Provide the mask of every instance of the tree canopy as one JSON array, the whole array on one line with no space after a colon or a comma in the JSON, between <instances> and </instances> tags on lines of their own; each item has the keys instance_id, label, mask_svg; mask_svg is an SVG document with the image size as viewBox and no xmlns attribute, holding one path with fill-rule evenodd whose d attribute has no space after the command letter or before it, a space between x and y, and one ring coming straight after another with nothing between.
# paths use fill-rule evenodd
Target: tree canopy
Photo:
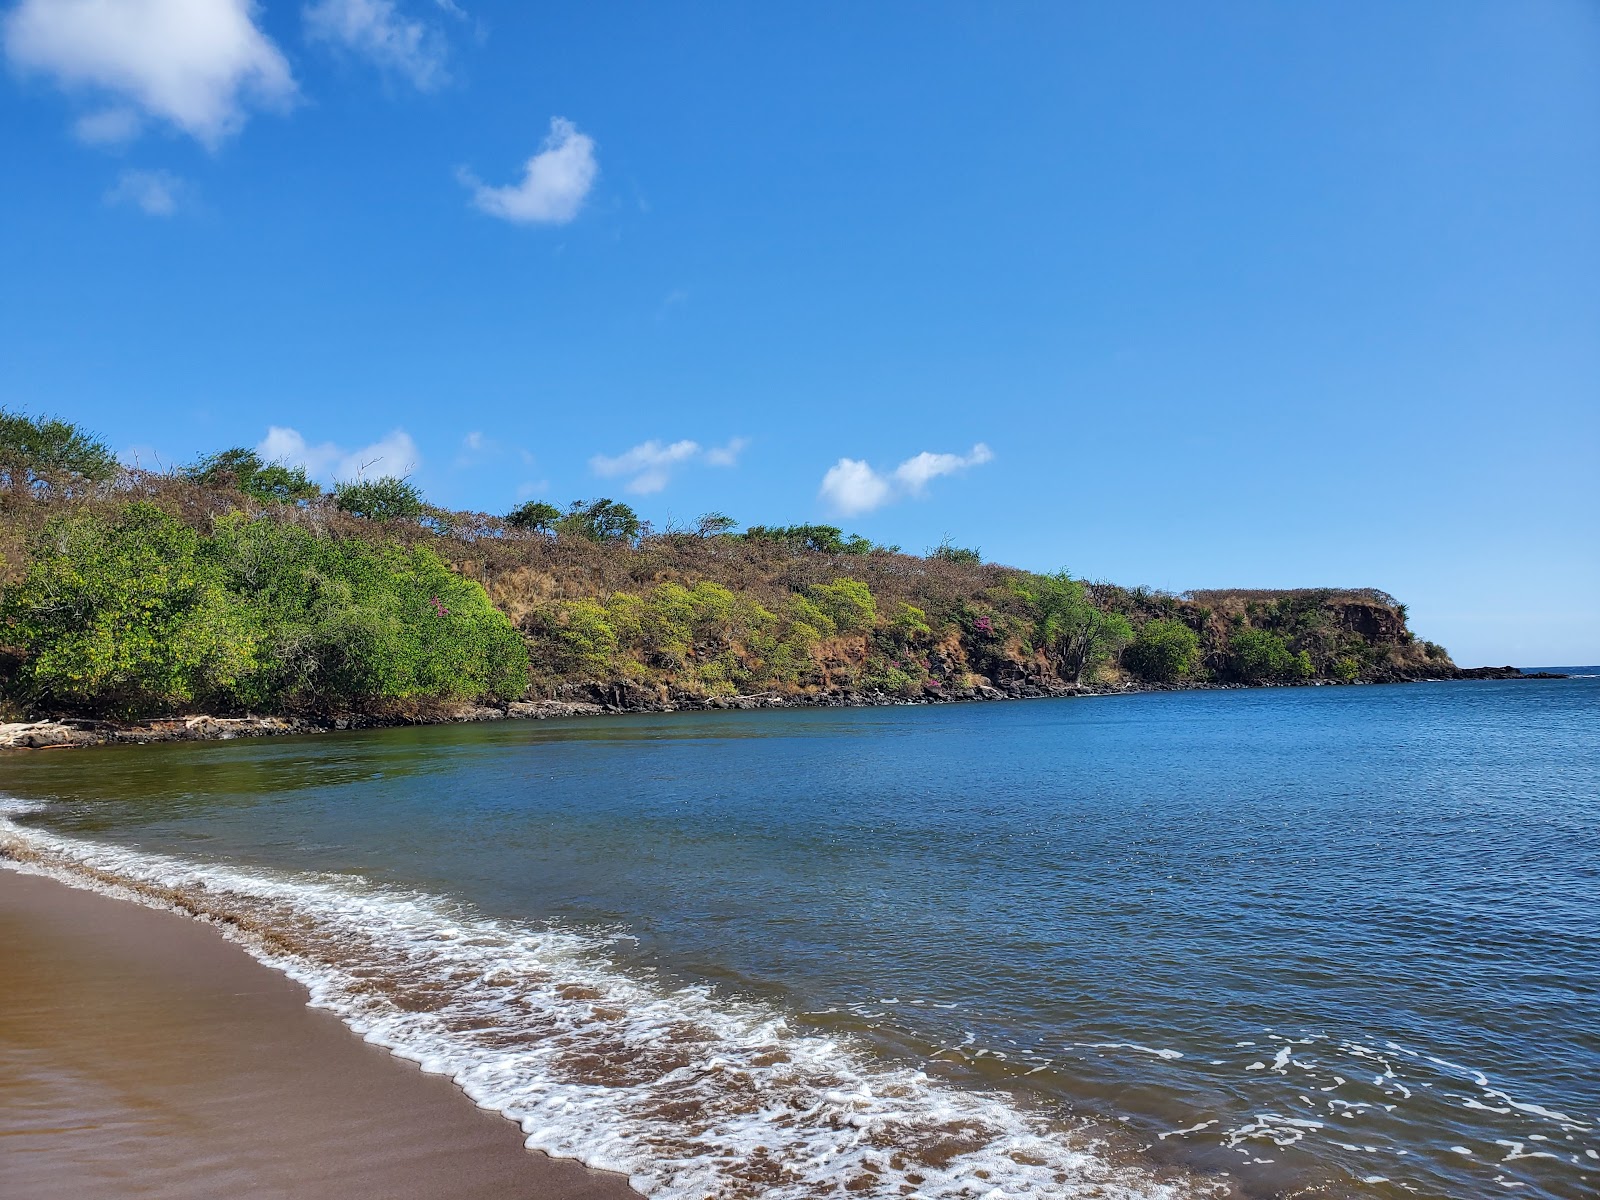
<instances>
[{"instance_id":1,"label":"tree canopy","mask_svg":"<svg viewBox=\"0 0 1600 1200\"><path fill-rule=\"evenodd\" d=\"M110 479L117 471L118 464L109 447L99 438L68 422L49 417L33 417L0 408L0 484L13 489L69 489Z\"/></svg>"}]
</instances>

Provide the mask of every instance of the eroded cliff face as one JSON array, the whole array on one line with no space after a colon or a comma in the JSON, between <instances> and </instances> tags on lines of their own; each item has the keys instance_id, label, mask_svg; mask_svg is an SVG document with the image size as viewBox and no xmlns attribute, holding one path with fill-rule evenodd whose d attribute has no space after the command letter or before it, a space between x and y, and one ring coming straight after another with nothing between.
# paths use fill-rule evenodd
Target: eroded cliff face
<instances>
[{"instance_id":1,"label":"eroded cliff face","mask_svg":"<svg viewBox=\"0 0 1600 1200\"><path fill-rule=\"evenodd\" d=\"M1410 640L1405 616L1399 609L1372 602L1329 602L1328 609L1330 618L1338 628L1353 635L1374 646L1398 646Z\"/></svg>"}]
</instances>

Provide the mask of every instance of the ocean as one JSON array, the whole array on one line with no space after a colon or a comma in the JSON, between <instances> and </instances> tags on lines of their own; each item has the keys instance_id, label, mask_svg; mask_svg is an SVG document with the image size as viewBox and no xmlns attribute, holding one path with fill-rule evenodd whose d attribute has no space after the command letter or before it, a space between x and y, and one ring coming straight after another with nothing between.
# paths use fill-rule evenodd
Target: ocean
<instances>
[{"instance_id":1,"label":"ocean","mask_svg":"<svg viewBox=\"0 0 1600 1200\"><path fill-rule=\"evenodd\" d=\"M530 1145L627 1173L656 1197L873 1197L1503 1196L1564 1200L1600 1193L1600 668L1586 678L1166 693L948 706L644 715L10 755L0 760L0 849L71 882L208 916L366 1037L455 1080L474 1100L521 1123Z\"/></svg>"}]
</instances>

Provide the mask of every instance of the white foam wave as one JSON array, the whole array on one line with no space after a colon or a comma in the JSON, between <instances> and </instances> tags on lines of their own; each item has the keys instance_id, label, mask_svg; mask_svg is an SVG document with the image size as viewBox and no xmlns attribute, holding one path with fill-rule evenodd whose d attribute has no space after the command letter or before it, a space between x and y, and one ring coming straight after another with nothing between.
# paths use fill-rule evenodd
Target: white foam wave
<instances>
[{"instance_id":1,"label":"white foam wave","mask_svg":"<svg viewBox=\"0 0 1600 1200\"><path fill-rule=\"evenodd\" d=\"M627 1174L638 1191L665 1200L760 1197L787 1200L847 1194L932 1200L1092 1196L1125 1200L1176 1200L1212 1189L1113 1164L1093 1141L1019 1108L1003 1096L965 1091L871 1057L843 1041L791 1028L780 1012L691 988L668 990L629 976L605 958L603 939L570 931L486 919L436 897L397 893L348 877L295 877L189 861L56 836L13 820L30 806L0 804L0 862L159 907L171 907L213 922L260 960L305 984L312 1005L333 1011L363 1037L456 1082L475 1102L520 1123L530 1147Z\"/></svg>"}]
</instances>

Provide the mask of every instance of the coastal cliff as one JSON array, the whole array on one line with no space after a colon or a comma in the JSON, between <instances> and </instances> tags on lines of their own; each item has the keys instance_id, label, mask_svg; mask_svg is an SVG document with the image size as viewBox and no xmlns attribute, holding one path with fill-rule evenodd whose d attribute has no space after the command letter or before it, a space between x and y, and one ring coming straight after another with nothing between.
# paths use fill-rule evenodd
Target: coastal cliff
<instances>
[{"instance_id":1,"label":"coastal cliff","mask_svg":"<svg viewBox=\"0 0 1600 1200\"><path fill-rule=\"evenodd\" d=\"M362 725L618 710L935 702L1162 688L1377 682L1464 677L1442 647L1413 635L1404 606L1377 589L1213 590L1177 594L1010 568L948 543L917 556L824 526L748 527L712 513L690 528L653 529L625 505L605 499L562 509L534 502L502 517L429 507L405 480L380 480L323 493L300 472L235 449L166 475L118 467L98 443L73 427L5 414L0 431L0 710L12 745L221 736Z\"/></svg>"}]
</instances>

